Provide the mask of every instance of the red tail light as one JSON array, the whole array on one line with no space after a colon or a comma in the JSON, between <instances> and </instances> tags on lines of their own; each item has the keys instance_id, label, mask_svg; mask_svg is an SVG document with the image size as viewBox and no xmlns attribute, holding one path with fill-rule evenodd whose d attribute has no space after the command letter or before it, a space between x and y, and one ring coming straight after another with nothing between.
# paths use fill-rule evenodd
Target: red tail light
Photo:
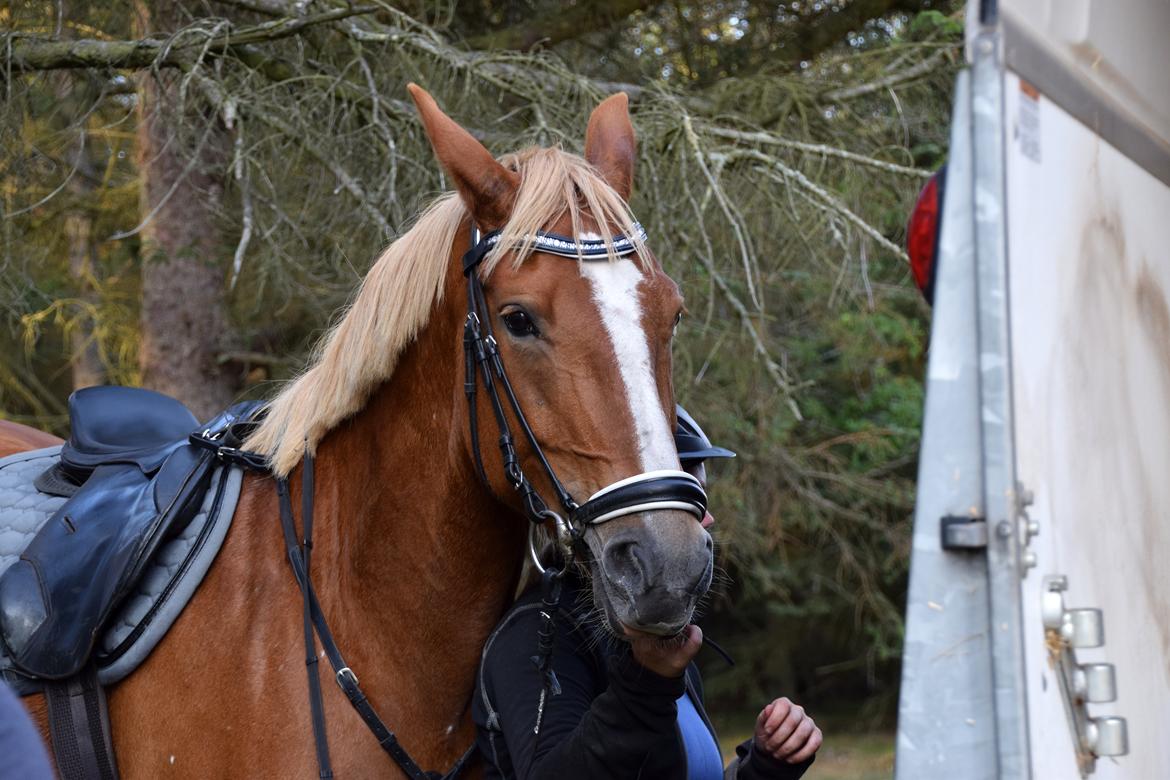
<instances>
[{"instance_id":1,"label":"red tail light","mask_svg":"<svg viewBox=\"0 0 1170 780\"><path fill-rule=\"evenodd\" d=\"M916 283L928 302L933 302L935 268L938 252L939 225L941 217L945 184L945 166L932 176L921 192L911 215L907 230L907 248L910 259L912 272Z\"/></svg>"}]
</instances>

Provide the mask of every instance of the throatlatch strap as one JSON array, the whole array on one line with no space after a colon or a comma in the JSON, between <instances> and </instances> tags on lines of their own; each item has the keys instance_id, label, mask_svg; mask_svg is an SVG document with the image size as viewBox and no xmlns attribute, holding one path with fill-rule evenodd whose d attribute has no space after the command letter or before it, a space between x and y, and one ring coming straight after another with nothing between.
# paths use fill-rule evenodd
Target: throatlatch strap
<instances>
[{"instance_id":1,"label":"throatlatch strap","mask_svg":"<svg viewBox=\"0 0 1170 780\"><path fill-rule=\"evenodd\" d=\"M118 774L112 744L107 702L103 689L98 682L95 669L90 665L77 675L62 681L47 681L44 686L53 751L59 777L63 780L117 780Z\"/></svg>"}]
</instances>

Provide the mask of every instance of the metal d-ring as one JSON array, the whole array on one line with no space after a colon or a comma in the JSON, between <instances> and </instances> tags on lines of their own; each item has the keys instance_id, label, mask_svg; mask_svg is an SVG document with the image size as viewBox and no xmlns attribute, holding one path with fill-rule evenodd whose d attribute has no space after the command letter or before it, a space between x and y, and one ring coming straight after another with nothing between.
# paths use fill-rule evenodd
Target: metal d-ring
<instances>
[{"instance_id":1,"label":"metal d-ring","mask_svg":"<svg viewBox=\"0 0 1170 780\"><path fill-rule=\"evenodd\" d=\"M568 562L572 560L572 547L573 537L572 530L567 521L555 511L546 508L538 513L538 517L544 520L552 520L556 541L561 547L566 560L566 570ZM540 560L539 551L537 550L536 537L540 523L532 523L529 529L528 540L530 556L538 571L543 574L546 569Z\"/></svg>"},{"instance_id":2,"label":"metal d-ring","mask_svg":"<svg viewBox=\"0 0 1170 780\"><path fill-rule=\"evenodd\" d=\"M545 568L540 559L540 555L536 545L536 536L539 526L535 522L529 525L528 543L529 551L532 562L538 571L542 574L545 572Z\"/></svg>"}]
</instances>

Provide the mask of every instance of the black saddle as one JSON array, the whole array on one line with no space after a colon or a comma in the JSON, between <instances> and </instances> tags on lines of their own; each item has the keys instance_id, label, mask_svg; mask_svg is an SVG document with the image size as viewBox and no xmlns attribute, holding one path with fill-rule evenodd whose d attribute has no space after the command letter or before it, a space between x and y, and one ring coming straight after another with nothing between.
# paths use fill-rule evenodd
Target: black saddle
<instances>
[{"instance_id":1,"label":"black saddle","mask_svg":"<svg viewBox=\"0 0 1170 780\"><path fill-rule=\"evenodd\" d=\"M136 583L162 541L185 527L201 504L222 447L235 448L263 404L256 401L238 403L204 426L179 401L149 390L123 387L94 387L77 391L69 398L71 433L51 482L68 485L73 496L43 526L18 561L0 576L0 638L16 668L34 677L54 680L74 676L84 667L109 616Z\"/></svg>"},{"instance_id":2,"label":"black saddle","mask_svg":"<svg viewBox=\"0 0 1170 780\"><path fill-rule=\"evenodd\" d=\"M181 402L166 395L142 388L104 386L79 389L69 398L70 436L62 451L62 469L79 483L84 482L97 466L113 462L137 464L142 471L148 473L157 469L174 443L186 441L189 435L199 427L199 421Z\"/></svg>"}]
</instances>

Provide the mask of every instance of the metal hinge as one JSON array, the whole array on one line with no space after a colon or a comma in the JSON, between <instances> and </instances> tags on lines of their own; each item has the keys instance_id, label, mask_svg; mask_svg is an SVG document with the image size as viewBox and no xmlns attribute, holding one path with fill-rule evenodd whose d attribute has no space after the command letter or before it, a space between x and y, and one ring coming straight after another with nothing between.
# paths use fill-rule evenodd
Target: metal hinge
<instances>
[{"instance_id":1,"label":"metal hinge","mask_svg":"<svg viewBox=\"0 0 1170 780\"><path fill-rule=\"evenodd\" d=\"M1078 764L1082 777L1095 771L1097 757L1118 756L1128 753L1127 724L1125 718L1114 716L1091 716L1086 704L1116 701L1116 681L1114 666L1108 663L1077 663L1076 649L1102 647L1105 642L1103 615L1101 609L1089 608L1069 609L1065 607L1063 594L1068 589L1067 578L1062 575L1051 575L1044 578L1041 610L1050 662L1056 676L1077 751Z\"/></svg>"}]
</instances>

